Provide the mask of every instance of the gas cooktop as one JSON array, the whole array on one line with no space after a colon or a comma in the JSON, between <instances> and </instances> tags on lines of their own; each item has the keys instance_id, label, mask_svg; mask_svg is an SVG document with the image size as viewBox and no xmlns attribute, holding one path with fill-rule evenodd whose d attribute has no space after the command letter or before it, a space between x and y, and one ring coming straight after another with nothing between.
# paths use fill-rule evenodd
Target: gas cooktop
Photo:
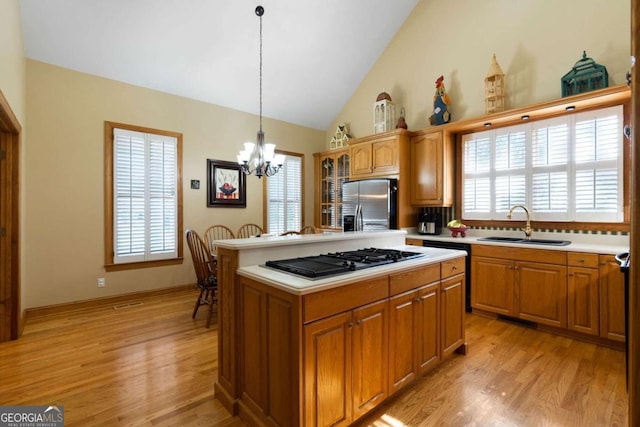
<instances>
[{"instance_id":1,"label":"gas cooktop","mask_svg":"<svg viewBox=\"0 0 640 427\"><path fill-rule=\"evenodd\" d=\"M316 278L327 277L348 272L406 260L426 256L422 253L388 249L366 248L352 251L328 253L320 255L295 258L281 260L267 261L266 266L308 278Z\"/></svg>"}]
</instances>

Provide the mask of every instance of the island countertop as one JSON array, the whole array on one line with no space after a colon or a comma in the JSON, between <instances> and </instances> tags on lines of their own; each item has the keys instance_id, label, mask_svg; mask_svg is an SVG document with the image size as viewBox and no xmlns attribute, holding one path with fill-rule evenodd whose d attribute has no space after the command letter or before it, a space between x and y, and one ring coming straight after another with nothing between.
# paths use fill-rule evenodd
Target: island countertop
<instances>
[{"instance_id":1,"label":"island countertop","mask_svg":"<svg viewBox=\"0 0 640 427\"><path fill-rule=\"evenodd\" d=\"M423 253L425 256L345 273L317 279L311 279L277 270L260 264L241 267L236 271L239 275L257 280L263 283L293 294L301 295L347 285L369 279L410 269L466 256L466 252L457 250L424 247L408 246L403 245L388 248L406 251Z\"/></svg>"}]
</instances>

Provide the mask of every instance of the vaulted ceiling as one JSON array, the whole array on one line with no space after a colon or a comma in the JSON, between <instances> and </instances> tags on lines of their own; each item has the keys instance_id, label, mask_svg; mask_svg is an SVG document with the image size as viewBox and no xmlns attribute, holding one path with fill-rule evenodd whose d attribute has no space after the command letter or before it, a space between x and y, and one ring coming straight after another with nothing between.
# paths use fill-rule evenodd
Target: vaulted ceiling
<instances>
[{"instance_id":1,"label":"vaulted ceiling","mask_svg":"<svg viewBox=\"0 0 640 427\"><path fill-rule=\"evenodd\" d=\"M251 2L240 0L20 0L25 57L70 69L256 114L259 110L259 19L254 12L257 5L264 6L263 27L263 116L322 130L326 130L414 8L418 0L257 0Z\"/></svg>"}]
</instances>

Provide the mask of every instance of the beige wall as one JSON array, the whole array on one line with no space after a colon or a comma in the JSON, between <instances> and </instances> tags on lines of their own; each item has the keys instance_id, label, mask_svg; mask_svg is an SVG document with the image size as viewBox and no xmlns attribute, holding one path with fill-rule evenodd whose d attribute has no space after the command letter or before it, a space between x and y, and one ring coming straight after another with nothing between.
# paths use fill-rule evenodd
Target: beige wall
<instances>
[{"instance_id":1,"label":"beige wall","mask_svg":"<svg viewBox=\"0 0 640 427\"><path fill-rule=\"evenodd\" d=\"M7 100L12 110L22 127L21 151L24 153L27 132L26 125L26 64L23 52L23 41L21 27L21 23L18 0L2 0L0 6L0 89ZM21 252L20 257L23 262L25 256L24 229L24 186L21 187ZM21 289L20 296L21 311L25 306L25 290L24 279L20 284ZM24 182L24 157L23 155L21 169L21 181ZM24 262L20 264L20 275L23 279L25 273Z\"/></svg>"},{"instance_id":2,"label":"beige wall","mask_svg":"<svg viewBox=\"0 0 640 427\"><path fill-rule=\"evenodd\" d=\"M12 110L24 128L25 122L25 61L23 51L23 43L18 0L4 0L0 2L0 15L1 19L0 28L0 89L11 106Z\"/></svg>"},{"instance_id":3,"label":"beige wall","mask_svg":"<svg viewBox=\"0 0 640 427\"><path fill-rule=\"evenodd\" d=\"M506 75L507 109L516 108L561 97L560 80L581 57L583 50L598 63L607 66L610 86L622 84L629 65L630 39L630 0L481 0L420 0L409 17L327 131L327 141L333 134L338 123L348 123L353 137L361 137L373 133L372 104L378 94L384 90L390 94L398 109L404 105L409 130L428 128L428 117L432 114L435 80L442 74L452 102L450 109L453 121L484 115L484 81L493 52Z\"/></svg>"},{"instance_id":4,"label":"beige wall","mask_svg":"<svg viewBox=\"0 0 640 427\"><path fill-rule=\"evenodd\" d=\"M103 124L106 120L183 133L183 195L185 228L193 228L202 233L209 224L222 223L235 229L245 222L262 223L262 182L254 177L247 177L247 208L206 208L206 159L234 160L242 142L255 140L259 124L257 116L77 72L34 61L27 60L27 115L29 119L29 143L26 150L25 274L24 279L27 308L192 283L195 279L187 246L183 265L106 273L103 268L104 252L104 147ZM322 149L324 142L324 132L266 119L263 126L268 140L276 142L279 149L304 153L307 171L313 171L313 153ZM313 173L307 173L306 221L313 224ZM201 190L190 190L190 179L200 179ZM98 290L96 282L98 277L106 277L106 287Z\"/></svg>"}]
</instances>

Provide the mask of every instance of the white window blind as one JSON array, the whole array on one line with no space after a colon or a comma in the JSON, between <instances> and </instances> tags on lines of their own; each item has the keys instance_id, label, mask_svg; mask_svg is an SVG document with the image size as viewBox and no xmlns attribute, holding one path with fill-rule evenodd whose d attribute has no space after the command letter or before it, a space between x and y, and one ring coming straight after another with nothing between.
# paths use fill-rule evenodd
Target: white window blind
<instances>
[{"instance_id":1,"label":"white window blind","mask_svg":"<svg viewBox=\"0 0 640 427\"><path fill-rule=\"evenodd\" d=\"M178 183L177 146L177 139L171 136L157 135L116 128L114 132L114 222L113 227L114 245L114 264L174 258L178 257L177 240L177 187Z\"/></svg>"},{"instance_id":2,"label":"white window blind","mask_svg":"<svg viewBox=\"0 0 640 427\"><path fill-rule=\"evenodd\" d=\"M291 155L286 155L283 167L276 175L272 176L267 179L267 223L268 233L280 234L286 231L297 231L301 229L302 223L302 157Z\"/></svg>"},{"instance_id":3,"label":"white window blind","mask_svg":"<svg viewBox=\"0 0 640 427\"><path fill-rule=\"evenodd\" d=\"M462 142L463 146L462 219L504 219L508 210L514 205L521 204L529 206L533 220L546 221L616 222L623 221L623 188L622 106L597 110L510 127L464 135Z\"/></svg>"}]
</instances>

